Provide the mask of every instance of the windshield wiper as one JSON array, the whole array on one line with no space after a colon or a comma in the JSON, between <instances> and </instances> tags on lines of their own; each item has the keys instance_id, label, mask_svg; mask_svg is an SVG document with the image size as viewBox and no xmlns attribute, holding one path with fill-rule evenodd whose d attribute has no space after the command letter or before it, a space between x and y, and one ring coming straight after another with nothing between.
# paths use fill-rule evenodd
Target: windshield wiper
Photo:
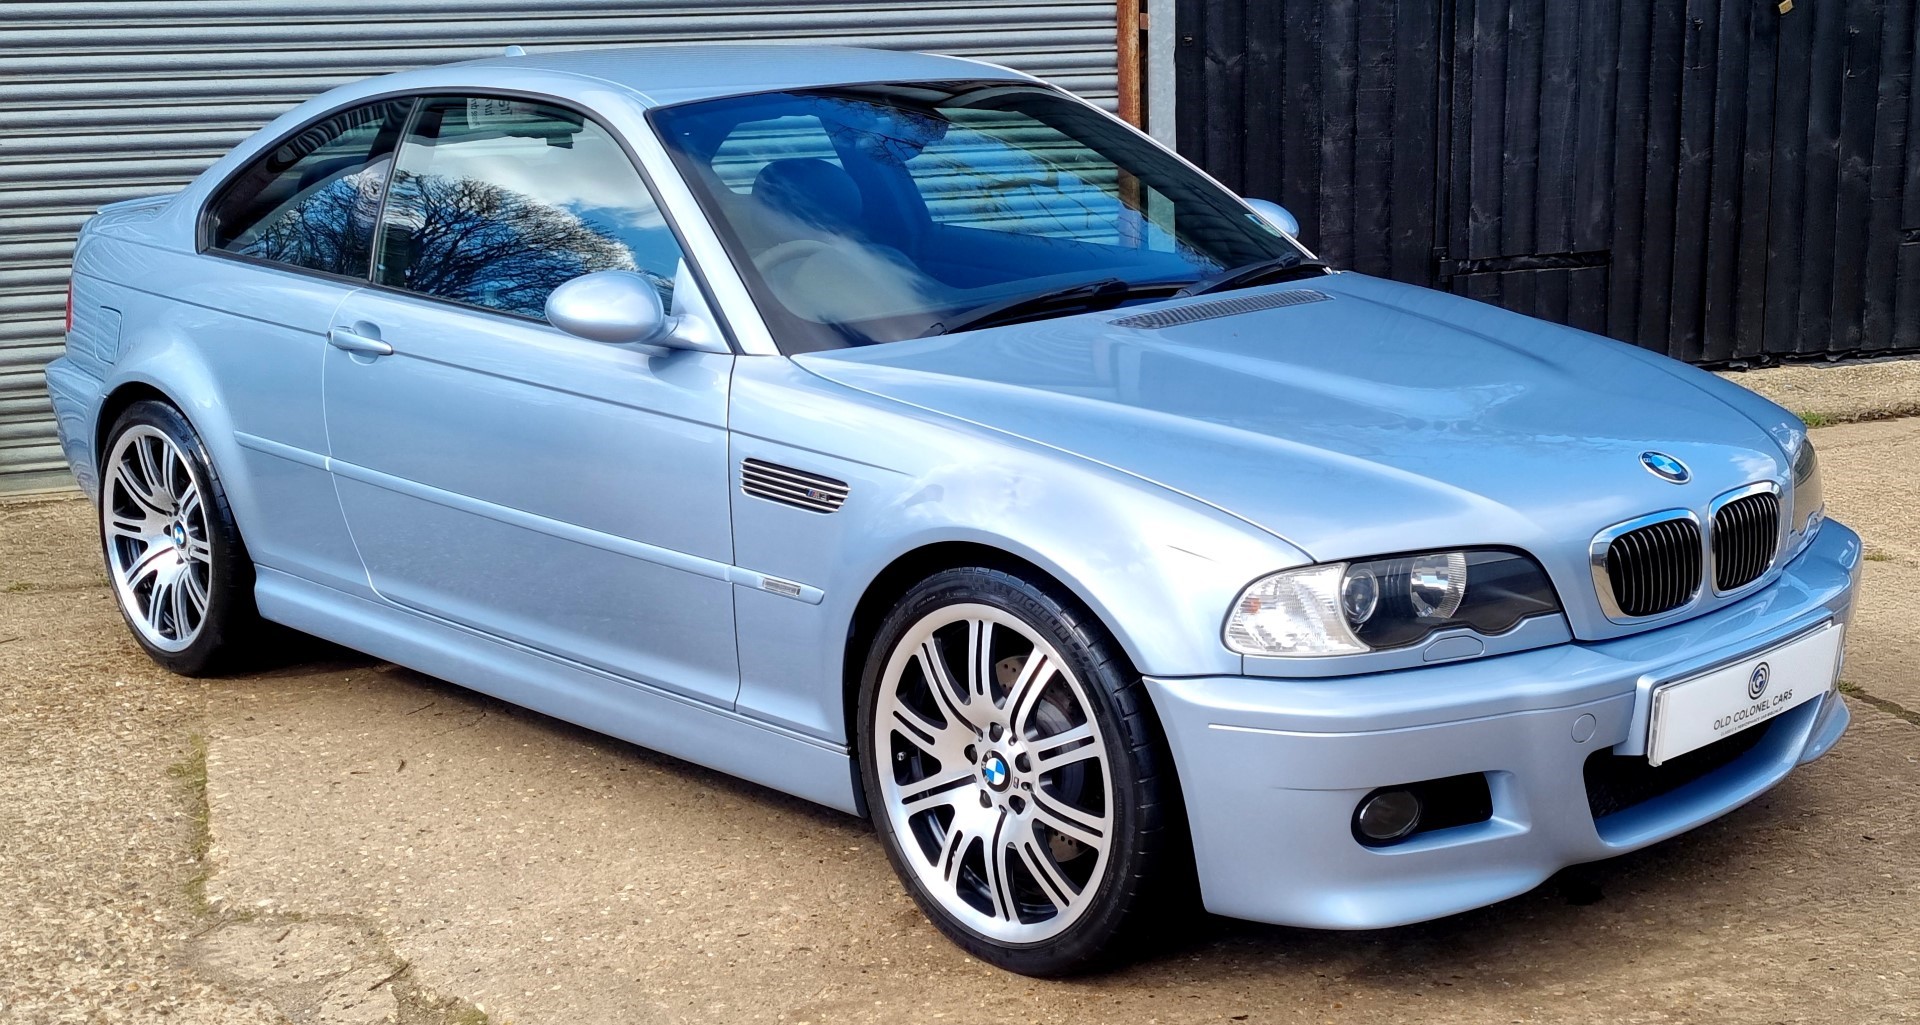
<instances>
[{"instance_id":1,"label":"windshield wiper","mask_svg":"<svg viewBox=\"0 0 1920 1025\"><path fill-rule=\"evenodd\" d=\"M980 306L929 326L919 337L948 334L1001 323L1011 322L1049 312L1081 312L1112 307L1137 292L1149 290L1164 291L1168 286L1164 284L1133 285L1115 276L1011 298Z\"/></svg>"},{"instance_id":2,"label":"windshield wiper","mask_svg":"<svg viewBox=\"0 0 1920 1025\"><path fill-rule=\"evenodd\" d=\"M1172 297L1179 298L1198 295L1261 283L1268 283L1325 272L1327 266L1324 262L1295 254L1283 256L1242 265L1199 280L1175 292Z\"/></svg>"}]
</instances>

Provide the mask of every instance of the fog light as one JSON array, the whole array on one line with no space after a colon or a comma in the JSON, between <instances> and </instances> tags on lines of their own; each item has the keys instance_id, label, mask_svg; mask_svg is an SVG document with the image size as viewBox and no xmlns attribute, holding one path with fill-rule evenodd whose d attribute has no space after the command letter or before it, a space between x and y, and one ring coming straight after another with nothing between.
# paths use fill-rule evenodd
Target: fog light
<instances>
[{"instance_id":1,"label":"fog light","mask_svg":"<svg viewBox=\"0 0 1920 1025\"><path fill-rule=\"evenodd\" d=\"M1406 837L1418 827L1422 811L1422 804L1419 798L1409 790L1397 789L1376 792L1362 801L1355 814L1354 823L1355 832L1364 843L1375 844L1389 843Z\"/></svg>"}]
</instances>

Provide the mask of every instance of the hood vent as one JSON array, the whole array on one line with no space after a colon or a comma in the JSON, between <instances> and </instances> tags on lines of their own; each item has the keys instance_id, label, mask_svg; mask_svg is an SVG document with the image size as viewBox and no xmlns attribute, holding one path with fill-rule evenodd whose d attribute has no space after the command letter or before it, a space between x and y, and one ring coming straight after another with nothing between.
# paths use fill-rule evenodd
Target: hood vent
<instances>
[{"instance_id":1,"label":"hood vent","mask_svg":"<svg viewBox=\"0 0 1920 1025\"><path fill-rule=\"evenodd\" d=\"M847 498L849 487L845 482L749 457L742 462L742 491L747 495L815 512L830 513L838 510Z\"/></svg>"},{"instance_id":2,"label":"hood vent","mask_svg":"<svg viewBox=\"0 0 1920 1025\"><path fill-rule=\"evenodd\" d=\"M1119 318L1111 321L1114 326L1150 330L1161 329L1264 310L1329 300L1334 297L1321 291L1309 289L1291 289L1275 292L1211 300Z\"/></svg>"}]
</instances>

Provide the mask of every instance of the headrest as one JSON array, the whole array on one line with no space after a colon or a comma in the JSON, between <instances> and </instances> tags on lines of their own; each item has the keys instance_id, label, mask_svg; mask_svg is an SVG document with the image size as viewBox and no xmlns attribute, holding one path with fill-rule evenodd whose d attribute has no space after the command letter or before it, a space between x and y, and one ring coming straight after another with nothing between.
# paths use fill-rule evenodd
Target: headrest
<instances>
[{"instance_id":1,"label":"headrest","mask_svg":"<svg viewBox=\"0 0 1920 1025\"><path fill-rule=\"evenodd\" d=\"M844 231L858 225L864 205L858 186L844 170L832 163L818 158L787 158L769 162L757 174L751 194L770 208L813 227L834 231Z\"/></svg>"}]
</instances>

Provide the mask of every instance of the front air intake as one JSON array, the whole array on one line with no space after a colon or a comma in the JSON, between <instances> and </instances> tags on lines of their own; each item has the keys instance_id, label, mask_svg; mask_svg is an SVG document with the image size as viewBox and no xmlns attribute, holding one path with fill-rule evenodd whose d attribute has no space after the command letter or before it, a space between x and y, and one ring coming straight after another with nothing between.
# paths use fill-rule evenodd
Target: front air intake
<instances>
[{"instance_id":1,"label":"front air intake","mask_svg":"<svg viewBox=\"0 0 1920 1025\"><path fill-rule=\"evenodd\" d=\"M1703 547L1698 524L1691 518L1676 517L1657 521L1619 534L1607 545L1599 571L1603 599L1611 599L1609 614L1617 618L1644 618L1673 610L1688 604L1697 593L1702 579Z\"/></svg>"},{"instance_id":2,"label":"front air intake","mask_svg":"<svg viewBox=\"0 0 1920 1025\"><path fill-rule=\"evenodd\" d=\"M819 513L833 513L845 503L850 487L844 482L793 468L756 459L749 458L742 462L742 492L750 496Z\"/></svg>"},{"instance_id":3,"label":"front air intake","mask_svg":"<svg viewBox=\"0 0 1920 1025\"><path fill-rule=\"evenodd\" d=\"M1264 310L1332 300L1333 296L1314 289L1289 289L1279 291L1211 300L1121 317L1110 321L1114 327L1156 330Z\"/></svg>"}]
</instances>

